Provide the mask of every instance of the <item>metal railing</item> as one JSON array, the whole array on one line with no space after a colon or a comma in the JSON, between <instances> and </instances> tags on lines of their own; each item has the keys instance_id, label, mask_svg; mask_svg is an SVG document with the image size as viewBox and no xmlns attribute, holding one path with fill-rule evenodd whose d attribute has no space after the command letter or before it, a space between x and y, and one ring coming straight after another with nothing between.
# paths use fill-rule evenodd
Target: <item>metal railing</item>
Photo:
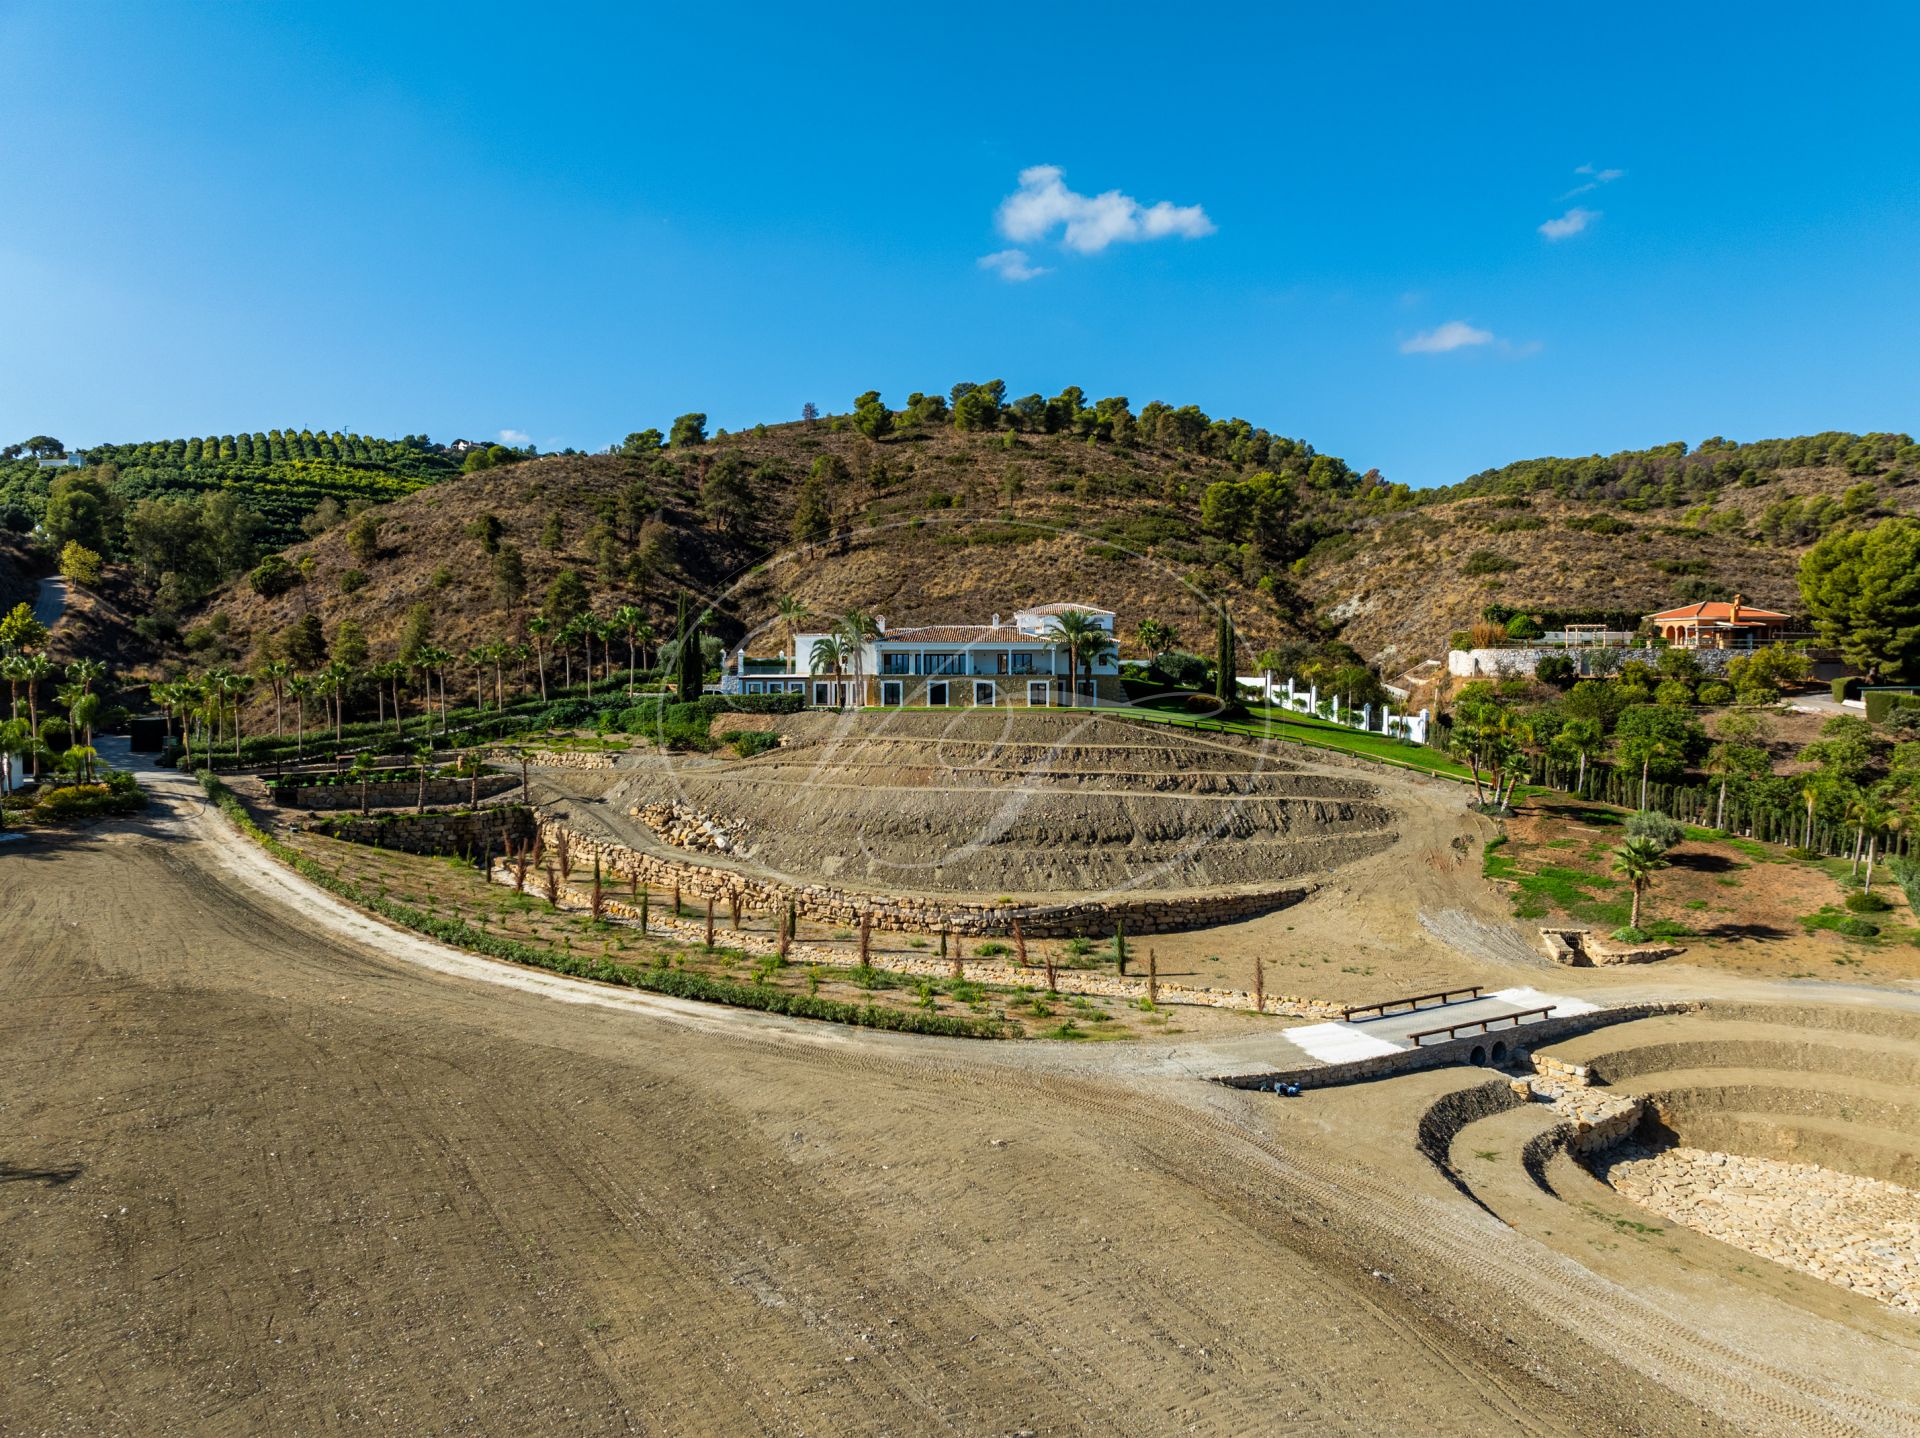
<instances>
[{"instance_id":1,"label":"metal railing","mask_svg":"<svg viewBox=\"0 0 1920 1438\"><path fill-rule=\"evenodd\" d=\"M1506 1024L1516 1028L1526 1019L1548 1017L1555 1011L1553 1005L1502 1014L1418 1032L1407 1036L1410 1043L1417 1048L1422 1046L1427 1039L1442 1035L1447 1039L1453 1039L1463 1030L1476 1030L1483 1034L1491 1032L1491 1025Z\"/></svg>"}]
</instances>

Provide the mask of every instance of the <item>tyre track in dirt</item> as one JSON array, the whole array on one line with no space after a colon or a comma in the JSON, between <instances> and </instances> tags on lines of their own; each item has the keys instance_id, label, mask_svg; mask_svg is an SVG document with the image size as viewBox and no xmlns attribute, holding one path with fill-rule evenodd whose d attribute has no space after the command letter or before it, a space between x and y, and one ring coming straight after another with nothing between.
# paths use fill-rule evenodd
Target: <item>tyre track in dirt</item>
<instances>
[{"instance_id":1,"label":"tyre track in dirt","mask_svg":"<svg viewBox=\"0 0 1920 1438\"><path fill-rule=\"evenodd\" d=\"M328 1328L327 1360L297 1374L246 1363L231 1390L124 1381L102 1364L116 1412L220 1415L201 1431L244 1431L269 1411L320 1412L339 1393L372 1415L477 1414L484 1426L577 1417L597 1431L993 1431L1371 1432L1408 1423L1434 1432L1663 1432L1682 1427L1831 1433L1914 1431L1914 1412L1742 1352L1447 1202L1410 1193L1372 1163L1340 1164L1324 1144L1280 1142L1252 1097L1194 1083L1142 1093L1123 1053L978 1046L812 1029L750 1015L624 1005L547 1004L472 978L497 964L429 978L409 967L402 936L352 928L210 852L241 840L191 824L174 851L111 867L126 893L94 908L31 906L34 925L135 923L144 904L193 921L201 962L127 977L106 954L76 987L84 934L51 940L37 964L0 968L0 992L27 1000L69 1066L89 1072L106 1064L78 1006L113 1003L121 1048L158 1074L132 1075L100 1113L132 1126L172 1099L212 1172L234 1161L228 1138L199 1133L243 1101L286 1105L242 1147L301 1157L261 1166L265 1206L303 1205L294 1226L352 1241L342 1294L314 1296L308 1321ZM248 1259L218 1291L227 1328L259 1312L276 1286ZM397 1329L374 1363L346 1316L353 1301L381 1303ZM397 1382L392 1354L435 1354L436 1381ZM412 1163L417 1177L373 1181L362 1160ZM298 1101L300 1083L327 1084L338 1117ZM418 1255L391 1256L380 1230L418 1235ZM25 1421L0 1397L0 1430L58 1431ZM0 1343L1 1376L25 1355L9 1328ZM186 1340L147 1336L154 1369ZM469 1325L451 1332L434 1303L462 1305ZM370 1185L385 1213L354 1208L354 1185ZM67 1333L68 1353L86 1353L86 1327ZM196 1008L221 1015L204 1033L192 1026Z\"/></svg>"}]
</instances>

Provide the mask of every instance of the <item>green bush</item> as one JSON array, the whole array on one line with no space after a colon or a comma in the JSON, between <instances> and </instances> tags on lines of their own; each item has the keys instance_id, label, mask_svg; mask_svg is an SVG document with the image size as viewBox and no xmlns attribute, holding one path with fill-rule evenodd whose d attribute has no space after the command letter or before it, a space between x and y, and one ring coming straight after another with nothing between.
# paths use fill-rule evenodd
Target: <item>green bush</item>
<instances>
[{"instance_id":1,"label":"green bush","mask_svg":"<svg viewBox=\"0 0 1920 1438\"><path fill-rule=\"evenodd\" d=\"M1895 710L1920 709L1920 693L1910 693L1887 689L1872 689L1864 692L1867 719L1875 723L1887 723Z\"/></svg>"},{"instance_id":2,"label":"green bush","mask_svg":"<svg viewBox=\"0 0 1920 1438\"><path fill-rule=\"evenodd\" d=\"M1854 892L1848 894L1843 901L1845 908L1855 913L1886 913L1892 907L1888 900L1879 894L1870 892Z\"/></svg>"},{"instance_id":3,"label":"green bush","mask_svg":"<svg viewBox=\"0 0 1920 1438\"><path fill-rule=\"evenodd\" d=\"M1730 703L1735 695L1730 685L1719 681L1709 681L1700 685L1697 694L1697 701L1703 705L1722 705Z\"/></svg>"},{"instance_id":4,"label":"green bush","mask_svg":"<svg viewBox=\"0 0 1920 1438\"><path fill-rule=\"evenodd\" d=\"M353 594L364 588L369 581L369 577L365 571L355 568L343 571L338 578L339 591L343 594Z\"/></svg>"},{"instance_id":5,"label":"green bush","mask_svg":"<svg viewBox=\"0 0 1920 1438\"><path fill-rule=\"evenodd\" d=\"M1830 695L1835 702L1841 702L1859 697L1861 682L1858 676L1844 676L1834 678L1830 684Z\"/></svg>"},{"instance_id":6,"label":"green bush","mask_svg":"<svg viewBox=\"0 0 1920 1438\"><path fill-rule=\"evenodd\" d=\"M1879 925L1862 918L1847 918L1835 925L1836 931L1845 936L1856 938L1868 938L1877 937L1880 932Z\"/></svg>"},{"instance_id":7,"label":"green bush","mask_svg":"<svg viewBox=\"0 0 1920 1438\"><path fill-rule=\"evenodd\" d=\"M780 742L779 736L773 732L761 730L735 730L724 732L718 736L721 742L730 744L739 757L750 758L778 747Z\"/></svg>"},{"instance_id":8,"label":"green bush","mask_svg":"<svg viewBox=\"0 0 1920 1438\"><path fill-rule=\"evenodd\" d=\"M1654 691L1655 702L1665 707L1690 707L1694 701L1694 695L1690 686L1681 679L1669 679L1660 683Z\"/></svg>"}]
</instances>

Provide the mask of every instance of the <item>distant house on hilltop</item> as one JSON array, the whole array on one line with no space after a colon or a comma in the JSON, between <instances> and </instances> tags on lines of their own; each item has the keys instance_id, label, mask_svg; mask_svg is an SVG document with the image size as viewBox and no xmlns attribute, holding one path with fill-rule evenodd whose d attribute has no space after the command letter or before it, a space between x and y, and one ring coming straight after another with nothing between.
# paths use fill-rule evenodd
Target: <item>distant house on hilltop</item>
<instances>
[{"instance_id":1,"label":"distant house on hilltop","mask_svg":"<svg viewBox=\"0 0 1920 1438\"><path fill-rule=\"evenodd\" d=\"M1646 616L1645 623L1672 646L1694 649L1753 649L1775 641L1787 631L1791 618L1787 614L1747 605L1738 593L1730 603L1721 601L1700 602Z\"/></svg>"},{"instance_id":2,"label":"distant house on hilltop","mask_svg":"<svg viewBox=\"0 0 1920 1438\"><path fill-rule=\"evenodd\" d=\"M1125 702L1114 651L1090 667L1084 654L1072 674L1068 652L1055 638L1057 618L1074 611L1085 615L1112 639L1114 612L1079 603L1051 603L1017 611L1008 624L996 613L987 624L935 624L890 629L878 618L879 636L861 646L857 682L850 658L838 672L815 672L812 659L816 644L829 637L823 632L797 632L793 654L748 659L742 646L723 665L722 693L800 695L812 706L954 707L1035 706Z\"/></svg>"}]
</instances>

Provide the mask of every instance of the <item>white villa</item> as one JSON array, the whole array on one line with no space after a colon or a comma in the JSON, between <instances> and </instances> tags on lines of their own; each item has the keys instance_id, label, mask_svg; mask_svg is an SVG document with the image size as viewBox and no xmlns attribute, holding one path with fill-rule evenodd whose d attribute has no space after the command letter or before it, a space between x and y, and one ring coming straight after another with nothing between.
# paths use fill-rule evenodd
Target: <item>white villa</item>
<instances>
[{"instance_id":1,"label":"white villa","mask_svg":"<svg viewBox=\"0 0 1920 1438\"><path fill-rule=\"evenodd\" d=\"M1036 706L1125 702L1114 649L1090 666L1082 655L1078 675L1071 674L1068 650L1058 642L1054 620L1070 611L1085 614L1110 636L1114 633L1114 613L1088 604L1053 603L1015 612L1009 625L996 613L988 624L947 624L890 628L883 617L876 620L880 635L861 646L857 674L850 659L839 674L815 672L811 656L825 631L795 633L793 654L749 659L743 645L727 656L720 688L724 694L801 694L811 706L955 707Z\"/></svg>"}]
</instances>

